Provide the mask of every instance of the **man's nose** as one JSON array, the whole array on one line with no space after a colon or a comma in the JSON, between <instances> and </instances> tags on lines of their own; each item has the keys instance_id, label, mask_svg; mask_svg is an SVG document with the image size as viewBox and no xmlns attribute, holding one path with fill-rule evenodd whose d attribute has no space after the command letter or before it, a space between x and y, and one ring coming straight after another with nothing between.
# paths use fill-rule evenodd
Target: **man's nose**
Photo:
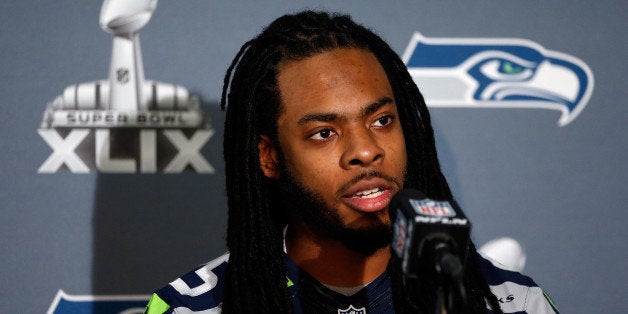
<instances>
[{"instance_id":1,"label":"man's nose","mask_svg":"<svg viewBox=\"0 0 628 314\"><path fill-rule=\"evenodd\" d=\"M384 151L379 144L371 131L372 130L365 128L345 133L345 150L341 158L341 164L343 168L348 169L356 167L368 167L383 160L384 156Z\"/></svg>"}]
</instances>

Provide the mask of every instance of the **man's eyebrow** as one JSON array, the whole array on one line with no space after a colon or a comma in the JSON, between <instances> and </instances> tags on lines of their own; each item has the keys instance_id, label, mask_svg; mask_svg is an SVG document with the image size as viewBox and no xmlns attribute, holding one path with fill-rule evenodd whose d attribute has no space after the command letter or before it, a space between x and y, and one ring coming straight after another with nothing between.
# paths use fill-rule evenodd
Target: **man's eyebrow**
<instances>
[{"instance_id":1,"label":"man's eyebrow","mask_svg":"<svg viewBox=\"0 0 628 314\"><path fill-rule=\"evenodd\" d=\"M311 113L313 114L308 114L302 117L298 120L297 125L301 126L313 121L325 122L329 122L336 121L341 117L337 114L333 113Z\"/></svg>"},{"instance_id":2,"label":"man's eyebrow","mask_svg":"<svg viewBox=\"0 0 628 314\"><path fill-rule=\"evenodd\" d=\"M297 125L301 126L313 121L322 122L330 122L337 121L341 119L346 118L336 113L310 113L312 114L307 114L302 117L297 121ZM370 114L376 111L383 106L395 102L389 97L382 97L375 102L368 105L362 110L362 115L365 116Z\"/></svg>"},{"instance_id":3,"label":"man's eyebrow","mask_svg":"<svg viewBox=\"0 0 628 314\"><path fill-rule=\"evenodd\" d=\"M392 103L394 103L393 99L389 97L381 97L375 102L371 104L370 104L364 108L362 113L365 117L366 116L376 111L383 106Z\"/></svg>"}]
</instances>

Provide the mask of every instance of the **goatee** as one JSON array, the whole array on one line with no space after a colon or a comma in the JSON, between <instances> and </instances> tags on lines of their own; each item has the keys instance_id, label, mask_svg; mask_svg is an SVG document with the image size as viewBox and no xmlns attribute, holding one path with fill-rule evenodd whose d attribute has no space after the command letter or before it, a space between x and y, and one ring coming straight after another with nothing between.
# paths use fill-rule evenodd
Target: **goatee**
<instances>
[{"instance_id":1,"label":"goatee","mask_svg":"<svg viewBox=\"0 0 628 314\"><path fill-rule=\"evenodd\" d=\"M279 186L286 208L290 211L294 212L313 232L319 236L336 240L341 243L349 249L367 256L371 255L381 248L385 247L391 243L392 235L392 230L391 226L380 220L377 213L364 213L365 218L373 222L366 227L353 228L346 226L337 212L327 206L323 201L323 197L316 192L309 189L295 180L289 171L283 171L279 181Z\"/></svg>"}]
</instances>

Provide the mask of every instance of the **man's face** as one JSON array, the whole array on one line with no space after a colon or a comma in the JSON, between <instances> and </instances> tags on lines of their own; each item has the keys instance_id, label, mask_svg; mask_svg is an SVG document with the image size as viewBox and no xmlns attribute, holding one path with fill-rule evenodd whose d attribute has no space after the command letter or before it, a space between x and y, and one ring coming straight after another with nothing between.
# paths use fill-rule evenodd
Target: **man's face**
<instances>
[{"instance_id":1,"label":"man's face","mask_svg":"<svg viewBox=\"0 0 628 314\"><path fill-rule=\"evenodd\" d=\"M297 186L313 200L325 207L319 215L325 224L331 219L347 230L364 230L389 229L388 205L393 195L403 186L406 163L406 152L404 138L391 88L384 70L370 51L359 49L335 49L301 60L282 63L279 68L278 81L282 110L277 122L278 139L281 149L275 156L282 153L281 164L288 169L279 169L264 162L265 153L261 150L262 168L266 176ZM295 211L309 210L299 206L315 205L306 201L299 204L294 200L291 205Z\"/></svg>"}]
</instances>

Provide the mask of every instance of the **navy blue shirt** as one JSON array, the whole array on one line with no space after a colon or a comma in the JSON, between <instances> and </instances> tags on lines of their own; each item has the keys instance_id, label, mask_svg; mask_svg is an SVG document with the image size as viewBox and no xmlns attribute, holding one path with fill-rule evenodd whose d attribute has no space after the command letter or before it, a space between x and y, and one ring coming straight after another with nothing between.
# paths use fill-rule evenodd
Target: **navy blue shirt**
<instances>
[{"instance_id":1,"label":"navy blue shirt","mask_svg":"<svg viewBox=\"0 0 628 314\"><path fill-rule=\"evenodd\" d=\"M386 271L355 294L347 296L329 289L303 270L288 256L284 254L287 268L287 284L295 312L304 314L317 313L371 314L394 313L391 289L391 280ZM225 274L229 255L226 254L208 263L202 265L172 282L154 293L146 309L146 314L206 314L221 313L221 307ZM481 258L481 269L492 291L497 296L503 313L558 313L552 301L536 284L532 279L519 273L506 270L497 266L496 262ZM486 313L492 313L488 308Z\"/></svg>"}]
</instances>

